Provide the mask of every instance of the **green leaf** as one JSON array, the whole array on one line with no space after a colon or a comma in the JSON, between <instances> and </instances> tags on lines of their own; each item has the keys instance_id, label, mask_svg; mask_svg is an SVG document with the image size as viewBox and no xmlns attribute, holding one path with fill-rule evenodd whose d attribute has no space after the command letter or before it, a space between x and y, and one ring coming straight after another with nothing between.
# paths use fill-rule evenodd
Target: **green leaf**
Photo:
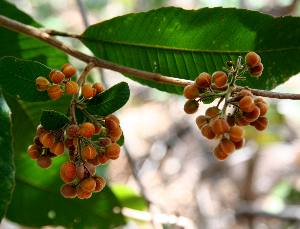
<instances>
[{"instance_id":1,"label":"green leaf","mask_svg":"<svg viewBox=\"0 0 300 229\"><path fill-rule=\"evenodd\" d=\"M68 62L68 59L66 54L41 41L5 28L5 27L0 26L1 41L0 44L0 58L4 56L14 56L18 58L37 61L50 67L54 69L60 69L62 65ZM29 25L36 27L43 27L37 23L29 16L20 10L10 3L2 0L0 2L0 14L7 17L23 23Z\"/></svg>"},{"instance_id":2,"label":"green leaf","mask_svg":"<svg viewBox=\"0 0 300 229\"><path fill-rule=\"evenodd\" d=\"M263 89L272 89L300 71L300 55L300 18L288 16L275 18L269 15L249 10L230 8L203 8L195 11L172 7L165 7L145 12L121 16L88 27L85 32L81 35L80 39L97 57L117 64L177 78L193 80L202 72L207 72L211 74L225 66L227 61L237 61L238 56L244 57L249 51L256 51L261 57L264 68L263 74L259 78L251 77L247 73L247 80L237 83L243 86L247 85L252 88ZM176 86L158 83L133 77L129 77L143 84L171 93L182 94L183 88Z\"/></svg>"},{"instance_id":3,"label":"green leaf","mask_svg":"<svg viewBox=\"0 0 300 229\"><path fill-rule=\"evenodd\" d=\"M130 94L129 85L125 82L120 82L107 90L99 94L88 101L87 105L87 109L92 115L106 116L118 110L125 105L129 98Z\"/></svg>"},{"instance_id":4,"label":"green leaf","mask_svg":"<svg viewBox=\"0 0 300 229\"><path fill-rule=\"evenodd\" d=\"M11 131L11 123L9 115L10 111L0 91L0 121L1 125L0 132L0 175L1 173L0 180L0 222L5 215L7 207L10 202L15 183L14 180L14 169L15 171L13 160L12 140Z\"/></svg>"},{"instance_id":5,"label":"green leaf","mask_svg":"<svg viewBox=\"0 0 300 229\"><path fill-rule=\"evenodd\" d=\"M52 110L43 110L40 119L41 125L45 128L49 130L59 130L61 129L70 122L69 118L62 114L56 111Z\"/></svg>"},{"instance_id":6,"label":"green leaf","mask_svg":"<svg viewBox=\"0 0 300 229\"><path fill-rule=\"evenodd\" d=\"M68 156L63 155L53 159L53 165L48 169L43 170L37 166L36 161L32 160L27 155L24 157L19 157L15 158L15 163L17 172L16 177L16 185L13 198L6 215L8 219L23 225L30 227L40 228L47 225L63 226L69 228L79 229L84 228L109 228L118 226L124 224L124 220L122 214L118 211L121 207L119 202L111 191L107 185L100 193L93 193L91 198L82 200L77 198L71 199L64 198L60 193L60 188L64 183L60 178L60 168L61 164L68 160Z\"/></svg>"},{"instance_id":7,"label":"green leaf","mask_svg":"<svg viewBox=\"0 0 300 229\"><path fill-rule=\"evenodd\" d=\"M45 101L50 100L47 91L37 91L36 80L39 76L43 76L49 80L49 76L51 69L44 65L38 62L27 60L21 60L14 57L5 57L0 60L0 86L4 89L6 93L13 97L24 101L33 102L41 102Z\"/></svg>"},{"instance_id":8,"label":"green leaf","mask_svg":"<svg viewBox=\"0 0 300 229\"><path fill-rule=\"evenodd\" d=\"M119 146L123 146L124 144L125 139L124 134L124 133L122 130L122 134L120 138L117 142L117 143Z\"/></svg>"}]
</instances>

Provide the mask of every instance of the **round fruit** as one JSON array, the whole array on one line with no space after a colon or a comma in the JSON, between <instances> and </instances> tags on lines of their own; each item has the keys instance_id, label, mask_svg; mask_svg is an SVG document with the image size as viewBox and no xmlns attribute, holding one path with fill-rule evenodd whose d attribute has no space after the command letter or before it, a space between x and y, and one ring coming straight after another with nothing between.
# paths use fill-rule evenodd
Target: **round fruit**
<instances>
[{"instance_id":1,"label":"round fruit","mask_svg":"<svg viewBox=\"0 0 300 229\"><path fill-rule=\"evenodd\" d=\"M121 149L120 150L120 146L116 143L114 143L110 144L110 145L106 147L106 156L113 160L115 160L119 157Z\"/></svg>"},{"instance_id":2,"label":"round fruit","mask_svg":"<svg viewBox=\"0 0 300 229\"><path fill-rule=\"evenodd\" d=\"M67 150L68 148L68 151L70 146L74 146L77 147L78 145L78 139L76 138L72 139L65 139L64 144Z\"/></svg>"},{"instance_id":3,"label":"round fruit","mask_svg":"<svg viewBox=\"0 0 300 229\"><path fill-rule=\"evenodd\" d=\"M118 141L122 135L122 130L119 126L116 131L110 132L109 133L109 137L110 137L112 141Z\"/></svg>"},{"instance_id":4,"label":"round fruit","mask_svg":"<svg viewBox=\"0 0 300 229\"><path fill-rule=\"evenodd\" d=\"M37 160L37 165L41 168L46 169L50 168L52 164L52 160L49 156L45 155L42 155L38 157Z\"/></svg>"},{"instance_id":5,"label":"round fruit","mask_svg":"<svg viewBox=\"0 0 300 229\"><path fill-rule=\"evenodd\" d=\"M252 97L250 96L246 96L242 98L239 102L239 106L242 111L247 112L251 112L255 107L254 101Z\"/></svg>"},{"instance_id":6,"label":"round fruit","mask_svg":"<svg viewBox=\"0 0 300 229\"><path fill-rule=\"evenodd\" d=\"M205 88L209 86L210 84L211 86L211 77L208 73L204 72L200 74L195 80L194 84L199 88Z\"/></svg>"},{"instance_id":7,"label":"round fruit","mask_svg":"<svg viewBox=\"0 0 300 229\"><path fill-rule=\"evenodd\" d=\"M95 166L97 166L101 164L99 160L99 154L98 154L94 157L96 158L86 160L89 161L87 162Z\"/></svg>"},{"instance_id":8,"label":"round fruit","mask_svg":"<svg viewBox=\"0 0 300 229\"><path fill-rule=\"evenodd\" d=\"M193 114L193 113L197 112L199 105L197 101L195 100L187 100L184 106L184 109L185 113L189 114Z\"/></svg>"},{"instance_id":9,"label":"round fruit","mask_svg":"<svg viewBox=\"0 0 300 229\"><path fill-rule=\"evenodd\" d=\"M109 132L110 131L116 131L119 126L120 122L118 118L114 115L110 115L106 117L105 120L105 125Z\"/></svg>"},{"instance_id":10,"label":"round fruit","mask_svg":"<svg viewBox=\"0 0 300 229\"><path fill-rule=\"evenodd\" d=\"M254 100L254 102L256 105L260 110L260 116L264 116L267 112L269 108L267 103L262 99L260 98L258 98ZM260 99L262 100L259 100Z\"/></svg>"},{"instance_id":11,"label":"round fruit","mask_svg":"<svg viewBox=\"0 0 300 229\"><path fill-rule=\"evenodd\" d=\"M54 137L51 133L48 133L44 134L44 135L41 140L42 144L46 147L49 148L53 145L54 141Z\"/></svg>"},{"instance_id":12,"label":"round fruit","mask_svg":"<svg viewBox=\"0 0 300 229\"><path fill-rule=\"evenodd\" d=\"M242 148L244 146L245 140L243 137L239 142L233 142L235 146L235 149L238 150Z\"/></svg>"},{"instance_id":13,"label":"round fruit","mask_svg":"<svg viewBox=\"0 0 300 229\"><path fill-rule=\"evenodd\" d=\"M57 70L52 70L50 73L49 77L52 82L56 84L61 83L65 78L65 76L61 71Z\"/></svg>"},{"instance_id":14,"label":"round fruit","mask_svg":"<svg viewBox=\"0 0 300 229\"><path fill-rule=\"evenodd\" d=\"M87 192L82 189L82 187L79 187L77 191L77 197L80 199L86 199L91 197L92 193L93 192Z\"/></svg>"},{"instance_id":15,"label":"round fruit","mask_svg":"<svg viewBox=\"0 0 300 229\"><path fill-rule=\"evenodd\" d=\"M234 152L235 151L235 147L234 143L230 140L226 138L225 138L221 140L220 145L220 146L225 154L230 154Z\"/></svg>"},{"instance_id":16,"label":"round fruit","mask_svg":"<svg viewBox=\"0 0 300 229\"><path fill-rule=\"evenodd\" d=\"M100 134L102 130L101 126L96 124L95 126L95 130L94 135L99 135Z\"/></svg>"},{"instance_id":17,"label":"round fruit","mask_svg":"<svg viewBox=\"0 0 300 229\"><path fill-rule=\"evenodd\" d=\"M232 141L233 140L235 142L237 142L241 140L241 139L244 135L245 131L242 127L238 126L235 126L231 127L231 128L229 132L229 135Z\"/></svg>"},{"instance_id":18,"label":"round fruit","mask_svg":"<svg viewBox=\"0 0 300 229\"><path fill-rule=\"evenodd\" d=\"M76 82L72 81L68 81L65 85L65 91L68 95L72 95L78 92L79 88L78 84Z\"/></svg>"},{"instance_id":19,"label":"round fruit","mask_svg":"<svg viewBox=\"0 0 300 229\"><path fill-rule=\"evenodd\" d=\"M220 112L222 111L218 108L214 106L215 107L210 107L206 110L205 115L211 117L215 117L212 119L213 121L219 118L218 114L222 113Z\"/></svg>"},{"instance_id":20,"label":"round fruit","mask_svg":"<svg viewBox=\"0 0 300 229\"><path fill-rule=\"evenodd\" d=\"M68 63L67 63L63 65L61 69L61 71L62 71L66 78L70 78L72 77L76 74L76 70L75 68L72 64Z\"/></svg>"},{"instance_id":21,"label":"round fruit","mask_svg":"<svg viewBox=\"0 0 300 229\"><path fill-rule=\"evenodd\" d=\"M220 144L214 148L213 153L216 158L221 161L222 161L228 158L229 155L224 153L220 145Z\"/></svg>"},{"instance_id":22,"label":"round fruit","mask_svg":"<svg viewBox=\"0 0 300 229\"><path fill-rule=\"evenodd\" d=\"M44 91L48 89L50 85L50 82L44 77L38 77L36 80L37 89L40 91Z\"/></svg>"},{"instance_id":23,"label":"round fruit","mask_svg":"<svg viewBox=\"0 0 300 229\"><path fill-rule=\"evenodd\" d=\"M107 163L110 159L110 158L105 155L98 155L98 162L103 165Z\"/></svg>"},{"instance_id":24,"label":"round fruit","mask_svg":"<svg viewBox=\"0 0 300 229\"><path fill-rule=\"evenodd\" d=\"M252 122L256 120L260 115L260 108L259 110L258 106L255 105L255 108L250 112L246 112L244 113L244 117L247 121Z\"/></svg>"},{"instance_id":25,"label":"round fruit","mask_svg":"<svg viewBox=\"0 0 300 229\"><path fill-rule=\"evenodd\" d=\"M88 138L93 136L95 132L95 127L92 123L88 122L84 123L83 123L80 128L79 130L81 135L84 137L87 137Z\"/></svg>"},{"instance_id":26,"label":"round fruit","mask_svg":"<svg viewBox=\"0 0 300 229\"><path fill-rule=\"evenodd\" d=\"M83 164L82 164L78 166L76 170L76 176L79 180L83 180L85 176L85 169Z\"/></svg>"},{"instance_id":27,"label":"round fruit","mask_svg":"<svg viewBox=\"0 0 300 229\"><path fill-rule=\"evenodd\" d=\"M93 146L89 145L87 145L83 147L82 150L82 157L85 159L93 159L95 158L97 154L96 150Z\"/></svg>"},{"instance_id":28,"label":"round fruit","mask_svg":"<svg viewBox=\"0 0 300 229\"><path fill-rule=\"evenodd\" d=\"M183 94L186 99L193 99L197 97L199 93L198 90L198 88L193 84L189 84L191 85L187 85L184 89Z\"/></svg>"},{"instance_id":29,"label":"round fruit","mask_svg":"<svg viewBox=\"0 0 300 229\"><path fill-rule=\"evenodd\" d=\"M99 145L100 143L100 146L105 147L111 144L112 143L111 139L106 137L107 138L99 138L98 141Z\"/></svg>"},{"instance_id":30,"label":"round fruit","mask_svg":"<svg viewBox=\"0 0 300 229\"><path fill-rule=\"evenodd\" d=\"M220 88L221 87L225 86L228 80L228 75L225 73L221 71L216 71L218 72L214 72L212 76L213 79L215 84L216 84L216 86Z\"/></svg>"},{"instance_id":31,"label":"round fruit","mask_svg":"<svg viewBox=\"0 0 300 229\"><path fill-rule=\"evenodd\" d=\"M61 191L60 189L62 195L66 198L75 198L77 194L77 190L75 185L69 184L65 184L61 187Z\"/></svg>"},{"instance_id":32,"label":"round fruit","mask_svg":"<svg viewBox=\"0 0 300 229\"><path fill-rule=\"evenodd\" d=\"M60 170L60 172L66 176L66 177L70 178L74 178L74 177L76 173L76 166L71 162L66 162L62 164Z\"/></svg>"},{"instance_id":33,"label":"round fruit","mask_svg":"<svg viewBox=\"0 0 300 229\"><path fill-rule=\"evenodd\" d=\"M66 132L66 136L70 139L77 138L80 132L79 131L79 127L76 125L71 125L67 128Z\"/></svg>"},{"instance_id":34,"label":"round fruit","mask_svg":"<svg viewBox=\"0 0 300 229\"><path fill-rule=\"evenodd\" d=\"M53 85L49 87L48 90L48 94L50 98L54 100L59 99L62 95L63 93L61 89L58 85Z\"/></svg>"},{"instance_id":35,"label":"round fruit","mask_svg":"<svg viewBox=\"0 0 300 229\"><path fill-rule=\"evenodd\" d=\"M249 96L253 98L253 93L252 95L251 91L245 89L239 92L239 96L244 96L242 97L246 96Z\"/></svg>"},{"instance_id":36,"label":"round fruit","mask_svg":"<svg viewBox=\"0 0 300 229\"><path fill-rule=\"evenodd\" d=\"M85 192L93 192L95 190L96 186L96 182L93 178L89 177L91 178L85 178L85 179L81 181L80 186Z\"/></svg>"},{"instance_id":37,"label":"round fruit","mask_svg":"<svg viewBox=\"0 0 300 229\"><path fill-rule=\"evenodd\" d=\"M244 116L240 115L242 116L238 116L236 120L236 124L239 126L246 126L250 125L250 122L246 120Z\"/></svg>"},{"instance_id":38,"label":"round fruit","mask_svg":"<svg viewBox=\"0 0 300 229\"><path fill-rule=\"evenodd\" d=\"M50 152L54 153L55 155L59 155L58 156L63 154L64 152L64 146L63 142L59 141L60 142L54 142L52 146L50 148Z\"/></svg>"},{"instance_id":39,"label":"round fruit","mask_svg":"<svg viewBox=\"0 0 300 229\"><path fill-rule=\"evenodd\" d=\"M85 171L87 171L89 174L89 176L93 176L96 172L96 167L90 163L86 163L88 162L84 163Z\"/></svg>"},{"instance_id":40,"label":"round fruit","mask_svg":"<svg viewBox=\"0 0 300 229\"><path fill-rule=\"evenodd\" d=\"M41 155L42 151L42 148L40 146L34 145L30 145L28 148L29 157L34 160L39 159L37 158Z\"/></svg>"},{"instance_id":41,"label":"round fruit","mask_svg":"<svg viewBox=\"0 0 300 229\"><path fill-rule=\"evenodd\" d=\"M266 129L269 122L268 118L264 117L260 117L255 121L253 122L254 126L257 130L262 131Z\"/></svg>"},{"instance_id":42,"label":"round fruit","mask_svg":"<svg viewBox=\"0 0 300 229\"><path fill-rule=\"evenodd\" d=\"M261 62L261 59L259 55L254 52L249 52L245 57L245 61L247 66L249 67L253 67L257 65Z\"/></svg>"},{"instance_id":43,"label":"round fruit","mask_svg":"<svg viewBox=\"0 0 300 229\"><path fill-rule=\"evenodd\" d=\"M37 128L37 135L39 136L44 133L47 133L49 131L47 130L40 124L39 125Z\"/></svg>"},{"instance_id":44,"label":"round fruit","mask_svg":"<svg viewBox=\"0 0 300 229\"><path fill-rule=\"evenodd\" d=\"M252 68L249 68L248 70L249 74L250 74L254 77L259 77L262 73L263 69L263 65L261 63L257 65Z\"/></svg>"},{"instance_id":45,"label":"round fruit","mask_svg":"<svg viewBox=\"0 0 300 229\"><path fill-rule=\"evenodd\" d=\"M82 89L82 93L85 98L90 98L94 96L94 91L91 85L90 84L87 84L83 85Z\"/></svg>"},{"instance_id":46,"label":"round fruit","mask_svg":"<svg viewBox=\"0 0 300 229\"><path fill-rule=\"evenodd\" d=\"M230 127L229 126L228 122L225 120L221 118L217 119L214 123L213 122L212 129L215 134L223 134L228 132Z\"/></svg>"},{"instance_id":47,"label":"round fruit","mask_svg":"<svg viewBox=\"0 0 300 229\"><path fill-rule=\"evenodd\" d=\"M105 89L103 85L104 84L102 84L98 82L99 83L94 83L92 87L94 89L96 89L96 95L102 93L104 90L105 92Z\"/></svg>"},{"instance_id":48,"label":"round fruit","mask_svg":"<svg viewBox=\"0 0 300 229\"><path fill-rule=\"evenodd\" d=\"M236 119L234 115L228 115L226 119L230 127L231 127L235 126L236 122Z\"/></svg>"},{"instance_id":49,"label":"round fruit","mask_svg":"<svg viewBox=\"0 0 300 229\"><path fill-rule=\"evenodd\" d=\"M199 129L200 129L206 124L210 121L210 117L205 115L201 115L196 118L196 123Z\"/></svg>"},{"instance_id":50,"label":"round fruit","mask_svg":"<svg viewBox=\"0 0 300 229\"><path fill-rule=\"evenodd\" d=\"M104 178L100 176L97 176L93 177L96 182L96 186L94 191L97 192L101 191L105 186L106 184L106 182Z\"/></svg>"}]
</instances>

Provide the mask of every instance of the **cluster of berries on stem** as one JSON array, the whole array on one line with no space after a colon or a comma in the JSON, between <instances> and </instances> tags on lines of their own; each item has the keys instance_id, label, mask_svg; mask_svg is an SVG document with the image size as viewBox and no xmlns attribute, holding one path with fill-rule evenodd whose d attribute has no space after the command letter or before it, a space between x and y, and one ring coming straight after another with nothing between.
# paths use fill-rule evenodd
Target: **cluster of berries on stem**
<instances>
[{"instance_id":1,"label":"cluster of berries on stem","mask_svg":"<svg viewBox=\"0 0 300 229\"><path fill-rule=\"evenodd\" d=\"M96 175L96 166L105 164L110 160L116 160L119 156L121 151L120 146L117 142L122 136L122 131L119 120L115 115L99 116L90 114L84 107L84 102L89 99L105 90L101 83L96 83L92 86L88 84L82 86L80 100L78 95L79 87L77 83L69 80L65 80L65 77L69 79L77 73L71 69L76 69L71 65L67 64L68 70L63 66L61 71L53 70L50 74L50 79L55 85L46 82L44 77L37 77L37 89L41 91L48 89L49 96L53 99L58 99L58 97L53 97L50 89L54 86L63 87L66 93L71 95L70 89L74 95L70 108L71 119L65 126L58 130L49 130L40 124L37 128L37 135L34 139L34 143L28 147L28 153L30 158L37 161L37 165L45 170L52 166L52 158L63 155L65 151L69 153L69 160L61 165L60 172L61 179L66 183L61 188L61 194L67 198L72 198L77 197L82 199L91 197L92 193L101 191L107 183L103 177ZM80 109L84 115L84 122L78 125L75 115L75 106ZM75 90L67 85L72 82L77 85ZM61 96L62 92L55 95ZM40 83L45 81L46 84Z\"/></svg>"},{"instance_id":2,"label":"cluster of berries on stem","mask_svg":"<svg viewBox=\"0 0 300 229\"><path fill-rule=\"evenodd\" d=\"M211 76L207 73L201 73L195 80L193 84L186 86L183 92L184 97L188 99L184 106L184 110L188 115L197 112L200 102L206 99L219 99L217 106L210 107L206 110L205 115L201 115L196 118L196 123L200 130L203 136L209 139L220 141L218 145L214 148L213 153L216 158L220 160L224 160L236 150L241 149L244 144L244 131L243 127L248 125L253 126L259 131L263 131L267 127L269 120L265 116L268 110L268 105L261 97L255 98L247 86L242 90L238 91L235 84L236 80L246 80L242 75L247 72L254 77L258 77L262 74L263 66L261 63L261 58L254 52L249 52L245 58L245 66L241 62L242 58L239 56L236 68L232 67L235 65L232 61L228 61L227 66L231 69L223 68L225 72L221 71L216 71ZM227 88L225 92L221 90L213 91L211 87L212 79L217 88ZM232 111L228 114L227 107L232 107ZM219 108L223 101L223 108Z\"/></svg>"}]
</instances>

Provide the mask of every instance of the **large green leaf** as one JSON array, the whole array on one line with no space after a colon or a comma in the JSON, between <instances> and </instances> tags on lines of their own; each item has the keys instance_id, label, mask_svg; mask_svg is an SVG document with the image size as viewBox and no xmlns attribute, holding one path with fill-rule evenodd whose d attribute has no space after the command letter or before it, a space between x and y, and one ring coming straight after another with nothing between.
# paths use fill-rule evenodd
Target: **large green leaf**
<instances>
[{"instance_id":1,"label":"large green leaf","mask_svg":"<svg viewBox=\"0 0 300 229\"><path fill-rule=\"evenodd\" d=\"M19 33L13 31L0 26L1 41L0 44L0 58L4 56L14 56L21 59L34 60L46 65L51 68L56 69L60 69L61 66L68 61L67 55L47 44L38 40ZM9 3L4 0L0 0L0 15L2 15L28 25L31 25L35 27L43 27L37 23L29 16L15 7L15 6Z\"/></svg>"},{"instance_id":2,"label":"large green leaf","mask_svg":"<svg viewBox=\"0 0 300 229\"><path fill-rule=\"evenodd\" d=\"M80 40L98 57L122 65L177 78L193 80L202 72L212 73L225 67L227 61L236 61L239 55L243 57L250 51L255 51L261 56L264 69L262 76L257 79L247 74L247 80L238 82L241 85L247 85L252 88L263 89L271 89L287 80L293 75L300 71L300 18L288 16L276 18L262 13L242 9L228 8L204 8L197 10L186 10L179 8L167 7L140 13L121 16L91 26L81 35ZM182 94L183 88L177 86L167 85L132 77L131 78L139 82L171 93Z\"/></svg>"},{"instance_id":3,"label":"large green leaf","mask_svg":"<svg viewBox=\"0 0 300 229\"><path fill-rule=\"evenodd\" d=\"M106 116L118 110L125 105L129 98L130 94L129 85L125 82L120 82L107 90L99 94L88 101L87 106L87 110L93 114L93 115Z\"/></svg>"},{"instance_id":4,"label":"large green leaf","mask_svg":"<svg viewBox=\"0 0 300 229\"><path fill-rule=\"evenodd\" d=\"M30 159L27 154L23 157L19 157L15 158L16 172L16 185L13 199L8 208L7 214L7 218L22 225L39 228L48 225L60 225L69 228L106 228L115 227L124 223L123 215L116 209L120 209L120 204L111 191L109 187L105 187L101 192L93 194L91 198L82 200L77 198L73 199L65 199L60 193L60 188L64 183L59 176L61 164L69 159L64 155L53 159L53 165L48 169L44 170L38 167L35 161Z\"/></svg>"},{"instance_id":5,"label":"large green leaf","mask_svg":"<svg viewBox=\"0 0 300 229\"><path fill-rule=\"evenodd\" d=\"M9 115L10 111L0 91L0 121L1 125L0 132L0 186L0 223L6 212L7 207L10 202L12 194L14 187L14 170L13 155L12 144L11 127L11 123Z\"/></svg>"},{"instance_id":6,"label":"large green leaf","mask_svg":"<svg viewBox=\"0 0 300 229\"><path fill-rule=\"evenodd\" d=\"M60 130L70 122L69 118L62 114L56 111L52 110L43 110L40 118L41 124L44 127L49 130Z\"/></svg>"},{"instance_id":7,"label":"large green leaf","mask_svg":"<svg viewBox=\"0 0 300 229\"><path fill-rule=\"evenodd\" d=\"M51 99L48 95L47 91L38 91L36 84L36 79L41 76L46 77L49 81L49 76L51 69L44 65L40 63L35 61L25 60L21 60L14 57L3 57L0 61L0 84L4 91L13 97L24 101L31 102L41 102L46 101Z\"/></svg>"}]
</instances>

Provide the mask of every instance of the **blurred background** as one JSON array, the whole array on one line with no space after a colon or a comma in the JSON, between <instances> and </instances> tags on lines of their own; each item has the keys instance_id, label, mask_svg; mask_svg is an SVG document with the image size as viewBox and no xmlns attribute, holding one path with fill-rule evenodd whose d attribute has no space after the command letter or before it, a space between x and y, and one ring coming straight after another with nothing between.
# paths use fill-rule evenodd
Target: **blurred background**
<instances>
[{"instance_id":1,"label":"blurred background","mask_svg":"<svg viewBox=\"0 0 300 229\"><path fill-rule=\"evenodd\" d=\"M146 199L145 203L131 202L132 206L140 204L135 212L127 208L122 209L123 214L128 217L128 224L122 228L201 228L205 229L276 228L300 229L300 121L299 117L300 105L299 101L266 99L270 108L267 115L270 121L268 128L261 133L250 127L246 129L246 143L244 148L236 152L223 162L217 161L211 153L217 142L204 139L195 123L195 118L212 105L201 105L198 112L193 115L186 115L183 110L185 99L181 96L168 94L139 84L114 71L94 69L89 78L90 82L102 81L107 88L122 80L130 84L131 96L129 102L117 113L125 136L126 143L118 160L109 163L106 174L109 183L112 188L122 185ZM189 9L221 6L251 9L277 16L287 15L300 16L300 2L296 0L174 0L54 0L11 0L17 7L30 15L38 22L48 28L73 34L82 34L87 25L129 13L145 11L165 6L174 6ZM294 76L286 83L277 87L273 91L296 93L300 92L300 76ZM65 38L57 38L86 53L91 54L78 40ZM3 219L0 229L18 229L22 227ZM86 64L70 57L70 61L81 72Z\"/></svg>"}]
</instances>

